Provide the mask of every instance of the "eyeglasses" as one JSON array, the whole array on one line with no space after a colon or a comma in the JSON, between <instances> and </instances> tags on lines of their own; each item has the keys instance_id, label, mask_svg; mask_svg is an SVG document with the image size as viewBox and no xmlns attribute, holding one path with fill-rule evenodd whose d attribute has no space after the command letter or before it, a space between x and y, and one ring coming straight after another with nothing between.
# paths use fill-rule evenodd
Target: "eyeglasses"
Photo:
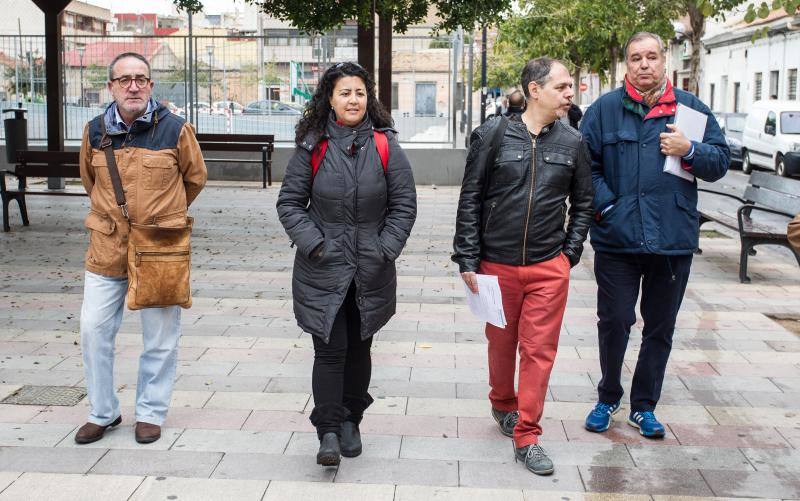
<instances>
[{"instance_id":1,"label":"eyeglasses","mask_svg":"<svg viewBox=\"0 0 800 501\"><path fill-rule=\"evenodd\" d=\"M149 83L151 79L147 77L140 75L134 76L130 76L126 75L109 80L112 82L116 81L121 87L125 88L129 88L132 82L135 82L138 88L143 88Z\"/></svg>"}]
</instances>

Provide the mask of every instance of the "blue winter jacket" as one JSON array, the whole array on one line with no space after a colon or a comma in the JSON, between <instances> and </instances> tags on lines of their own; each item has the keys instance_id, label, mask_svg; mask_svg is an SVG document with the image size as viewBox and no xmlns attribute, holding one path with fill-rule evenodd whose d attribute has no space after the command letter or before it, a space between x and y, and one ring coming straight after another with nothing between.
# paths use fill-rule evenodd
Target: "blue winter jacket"
<instances>
[{"instance_id":1,"label":"blue winter jacket","mask_svg":"<svg viewBox=\"0 0 800 501\"><path fill-rule=\"evenodd\" d=\"M674 122L674 116L660 116L645 119L622 106L624 91L619 88L599 98L586 112L580 128L590 152L593 178L595 219L590 230L591 243L595 251L618 253L650 253L668 255L690 254L698 247L699 225L697 181L690 182L677 176L663 172L665 157L660 151L659 133L668 132L666 124ZM694 142L695 150L693 157L687 161L694 176L709 182L718 180L726 174L730 159L730 152L716 120L707 106L690 93L674 89L676 101L709 115L702 143ZM600 212L610 207L601 217Z\"/></svg>"}]
</instances>

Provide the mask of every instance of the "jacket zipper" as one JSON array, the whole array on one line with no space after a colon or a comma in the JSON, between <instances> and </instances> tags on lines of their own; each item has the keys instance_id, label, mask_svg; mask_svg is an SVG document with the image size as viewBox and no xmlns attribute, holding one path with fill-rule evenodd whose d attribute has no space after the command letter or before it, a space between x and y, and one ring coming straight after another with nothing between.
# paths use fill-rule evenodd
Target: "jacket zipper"
<instances>
[{"instance_id":1,"label":"jacket zipper","mask_svg":"<svg viewBox=\"0 0 800 501\"><path fill-rule=\"evenodd\" d=\"M493 200L490 207L490 211L488 215L484 230L485 235L488 231L490 222L493 211L493 210L496 206L497 202Z\"/></svg>"},{"instance_id":2,"label":"jacket zipper","mask_svg":"<svg viewBox=\"0 0 800 501\"><path fill-rule=\"evenodd\" d=\"M191 253L188 251L160 252L162 251L137 251L135 255L135 263L137 267L140 265L143 256L186 256Z\"/></svg>"},{"instance_id":3,"label":"jacket zipper","mask_svg":"<svg viewBox=\"0 0 800 501\"><path fill-rule=\"evenodd\" d=\"M522 266L526 265L527 247L527 241L528 227L533 205L533 197L535 185L535 180L536 170L535 166L536 144L536 139L532 139L531 179L531 183L530 187L528 209L525 222L522 251Z\"/></svg>"}]
</instances>

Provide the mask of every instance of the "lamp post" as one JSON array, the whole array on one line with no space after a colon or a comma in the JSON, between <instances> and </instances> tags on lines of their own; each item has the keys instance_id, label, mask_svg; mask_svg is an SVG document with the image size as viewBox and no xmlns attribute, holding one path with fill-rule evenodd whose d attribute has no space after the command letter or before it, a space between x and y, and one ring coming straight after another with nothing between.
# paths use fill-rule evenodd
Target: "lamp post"
<instances>
[{"instance_id":1,"label":"lamp post","mask_svg":"<svg viewBox=\"0 0 800 501\"><path fill-rule=\"evenodd\" d=\"M209 112L211 111L212 99L212 69L214 46L212 45L207 45L206 49L208 54L209 61L208 80L209 80L208 85Z\"/></svg>"},{"instance_id":2,"label":"lamp post","mask_svg":"<svg viewBox=\"0 0 800 501\"><path fill-rule=\"evenodd\" d=\"M84 107L84 95L83 72L83 58L85 50L85 46L80 46L76 49L79 55L80 61L79 60L80 68L79 66L80 76L80 89L79 106Z\"/></svg>"}]
</instances>

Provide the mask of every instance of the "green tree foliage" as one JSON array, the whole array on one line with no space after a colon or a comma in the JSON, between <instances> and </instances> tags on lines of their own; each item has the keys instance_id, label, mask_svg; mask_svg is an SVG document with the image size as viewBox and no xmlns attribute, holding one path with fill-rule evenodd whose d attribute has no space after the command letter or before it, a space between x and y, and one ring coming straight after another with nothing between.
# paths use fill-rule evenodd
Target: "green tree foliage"
<instances>
[{"instance_id":1,"label":"green tree foliage","mask_svg":"<svg viewBox=\"0 0 800 501\"><path fill-rule=\"evenodd\" d=\"M517 85L522 64L529 59L545 55L565 61L576 75L576 84L579 79L580 71L584 69L597 73L605 80L615 80L616 63L621 59L622 46L628 37L636 31L651 31L668 38L673 34L673 28L670 19L674 18L676 10L670 3L659 0L578 0L568 3L558 0L519 0L514 13L500 24L497 41L489 65L490 86L502 86Z\"/></svg>"}]
</instances>

